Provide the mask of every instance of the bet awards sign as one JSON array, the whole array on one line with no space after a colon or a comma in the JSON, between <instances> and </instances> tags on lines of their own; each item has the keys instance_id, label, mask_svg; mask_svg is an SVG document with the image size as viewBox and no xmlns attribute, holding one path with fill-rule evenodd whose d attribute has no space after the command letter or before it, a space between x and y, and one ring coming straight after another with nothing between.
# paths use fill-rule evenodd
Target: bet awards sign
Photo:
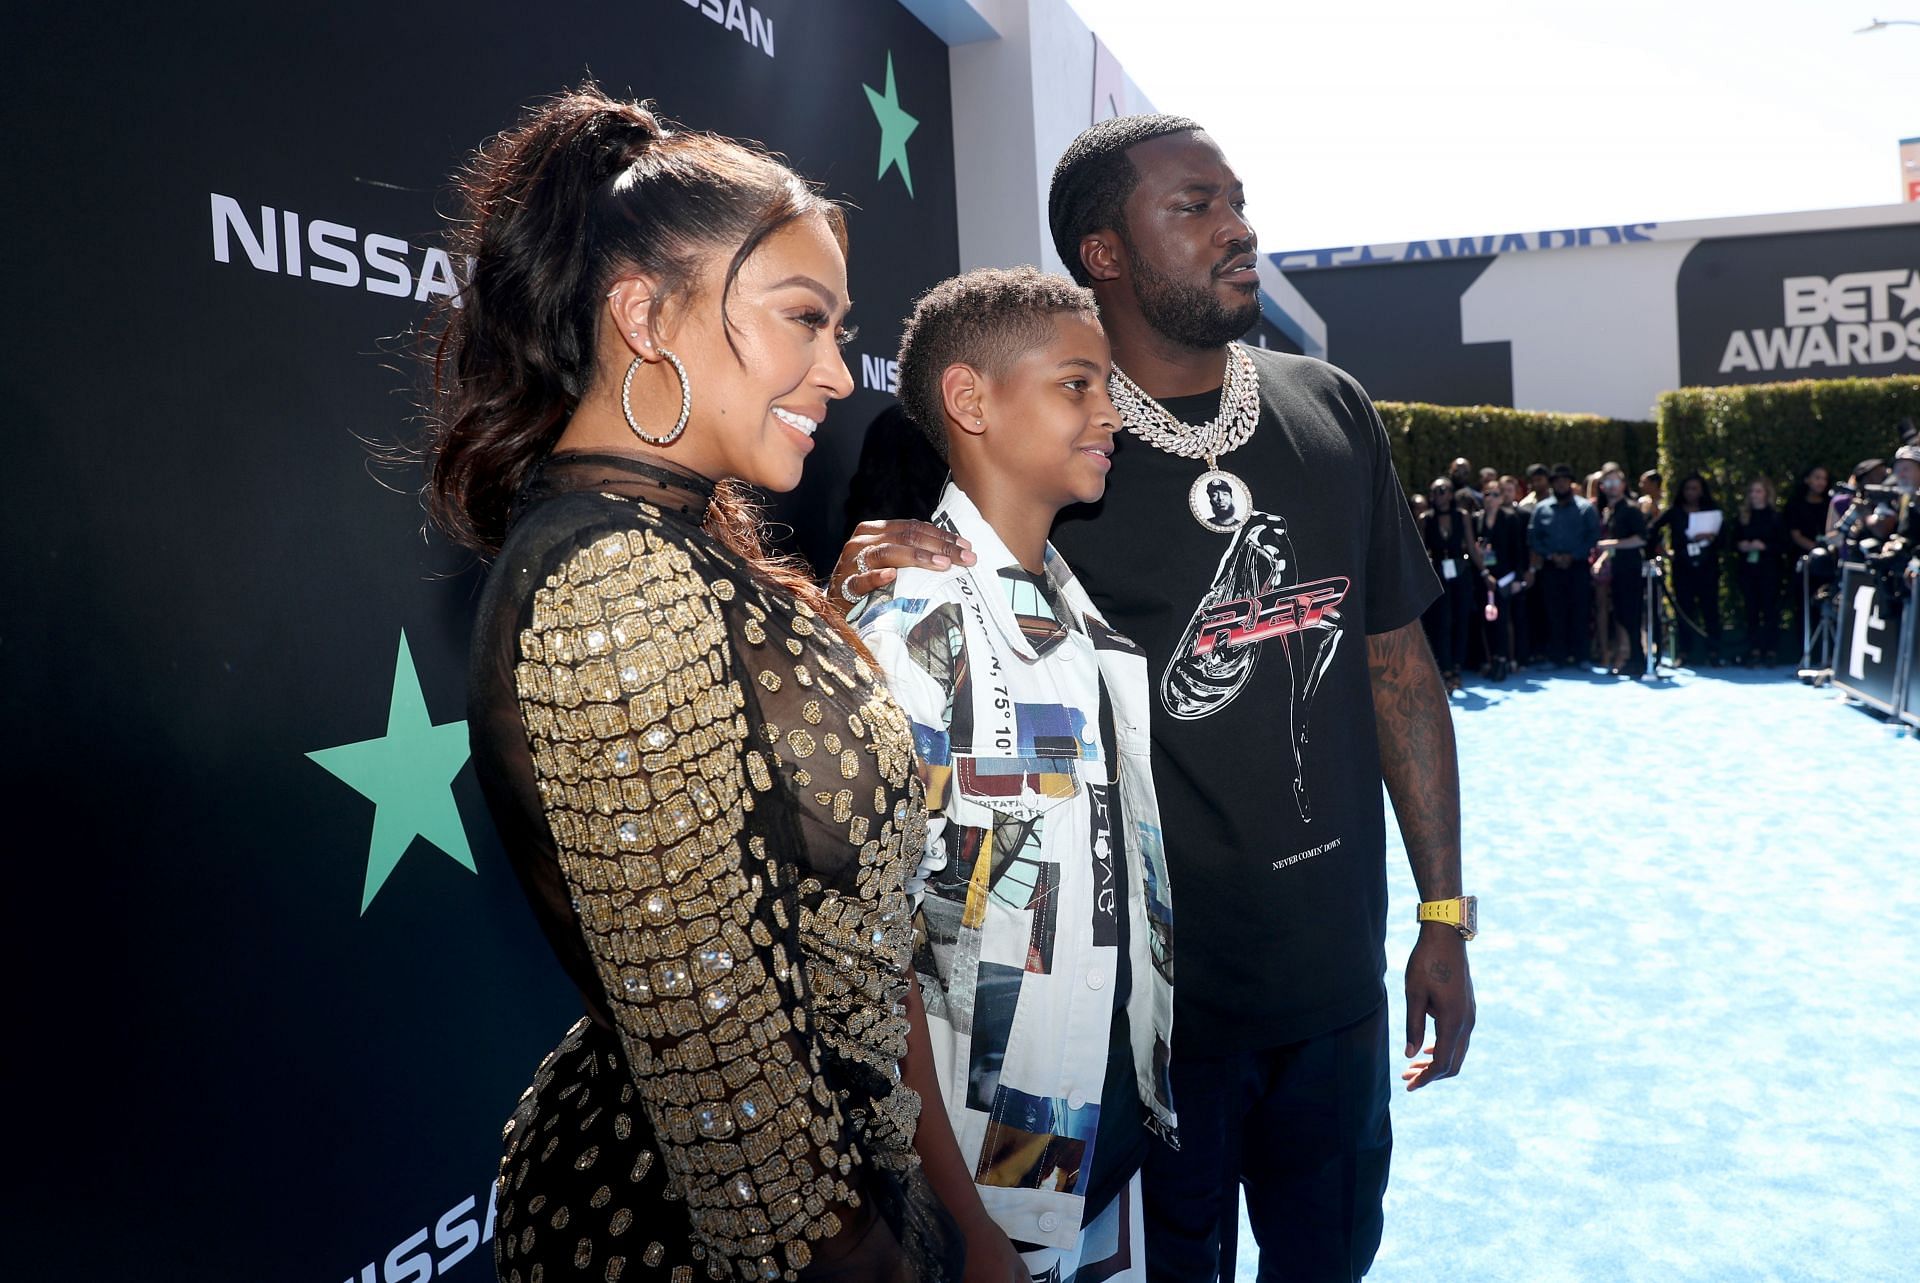
<instances>
[{"instance_id":1,"label":"bet awards sign","mask_svg":"<svg viewBox=\"0 0 1920 1283\"><path fill-rule=\"evenodd\" d=\"M1686 258L1676 279L1682 383L1691 386L1920 373L1920 223L1890 226L1702 240Z\"/></svg>"},{"instance_id":2,"label":"bet awards sign","mask_svg":"<svg viewBox=\"0 0 1920 1283\"><path fill-rule=\"evenodd\" d=\"M1831 279L1818 276L1792 276L1781 281L1783 323L1768 329L1732 330L1718 372L1763 371L1791 372L1888 365L1904 361L1920 361L1920 270L1900 268L1842 274Z\"/></svg>"}]
</instances>

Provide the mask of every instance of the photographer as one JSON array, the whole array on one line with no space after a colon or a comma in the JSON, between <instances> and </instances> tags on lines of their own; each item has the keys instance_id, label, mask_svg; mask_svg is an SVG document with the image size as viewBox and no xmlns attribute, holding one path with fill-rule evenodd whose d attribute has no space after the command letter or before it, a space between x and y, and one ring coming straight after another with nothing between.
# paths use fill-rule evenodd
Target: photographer
<instances>
[{"instance_id":1,"label":"photographer","mask_svg":"<svg viewBox=\"0 0 1920 1283\"><path fill-rule=\"evenodd\" d=\"M1845 520L1859 494L1883 483L1890 473L1885 460L1871 457L1856 464L1847 485L1837 488L1829 508L1827 530L1830 535L1838 531L1842 543L1855 544L1864 536L1858 515L1851 524Z\"/></svg>"},{"instance_id":2,"label":"photographer","mask_svg":"<svg viewBox=\"0 0 1920 1283\"><path fill-rule=\"evenodd\" d=\"M1920 444L1905 444L1896 452L1888 484L1863 486L1842 524L1848 535L1847 559L1863 563L1881 594L1895 602L1903 602L1911 595L1913 582L1908 573L1920 566Z\"/></svg>"},{"instance_id":3,"label":"photographer","mask_svg":"<svg viewBox=\"0 0 1920 1283\"><path fill-rule=\"evenodd\" d=\"M1880 556L1910 556L1920 551L1920 499L1915 498L1920 489L1920 444L1907 444L1896 451L1892 468L1890 492L1864 523L1870 537L1880 540Z\"/></svg>"}]
</instances>

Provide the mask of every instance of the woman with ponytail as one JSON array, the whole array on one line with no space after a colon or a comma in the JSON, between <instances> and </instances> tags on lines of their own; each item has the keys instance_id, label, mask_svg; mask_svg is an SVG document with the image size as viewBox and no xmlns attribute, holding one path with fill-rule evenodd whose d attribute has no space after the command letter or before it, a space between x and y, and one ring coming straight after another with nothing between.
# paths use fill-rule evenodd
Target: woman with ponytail
<instances>
[{"instance_id":1,"label":"woman with ponytail","mask_svg":"<svg viewBox=\"0 0 1920 1283\"><path fill-rule=\"evenodd\" d=\"M959 1236L920 1175L912 1148L921 1103L899 1071L919 1005L907 979L912 933L904 881L916 867L925 829L910 729L856 643L798 566L768 557L745 488L793 489L830 402L847 396L845 232L841 212L769 155L724 138L669 129L643 105L612 100L589 87L549 102L480 149L462 180L455 252L472 270L433 347L428 509L452 536L493 559L474 634L469 700L475 764L513 866L587 1011L540 1066L507 1127L497 1196L496 1265L503 1281L773 1279L929 1280L959 1277Z\"/></svg>"}]
</instances>

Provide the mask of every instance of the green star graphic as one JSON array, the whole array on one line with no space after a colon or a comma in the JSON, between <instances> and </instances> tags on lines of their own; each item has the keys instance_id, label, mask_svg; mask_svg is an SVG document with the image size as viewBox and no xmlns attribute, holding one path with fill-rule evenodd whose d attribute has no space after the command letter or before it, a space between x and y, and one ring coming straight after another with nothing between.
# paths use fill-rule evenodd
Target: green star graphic
<instances>
[{"instance_id":1,"label":"green star graphic","mask_svg":"<svg viewBox=\"0 0 1920 1283\"><path fill-rule=\"evenodd\" d=\"M877 179L883 177L890 166L896 165L911 198L913 189L906 143L919 125L918 119L906 113L900 106L897 96L894 72L889 51L887 61L884 93L862 84L870 105L881 127L881 138Z\"/></svg>"},{"instance_id":2,"label":"green star graphic","mask_svg":"<svg viewBox=\"0 0 1920 1283\"><path fill-rule=\"evenodd\" d=\"M450 784L470 755L465 721L432 725L403 629L394 674L387 730L385 737L309 752L306 756L374 802L376 810L368 856L361 910L363 914L417 836L425 838L471 872L477 871Z\"/></svg>"}]
</instances>

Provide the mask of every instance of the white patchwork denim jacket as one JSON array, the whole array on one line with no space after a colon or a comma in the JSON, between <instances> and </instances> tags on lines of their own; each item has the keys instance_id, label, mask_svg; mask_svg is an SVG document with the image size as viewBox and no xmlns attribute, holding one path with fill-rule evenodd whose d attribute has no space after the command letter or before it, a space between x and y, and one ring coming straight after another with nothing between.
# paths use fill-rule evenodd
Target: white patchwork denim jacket
<instances>
[{"instance_id":1,"label":"white patchwork denim jacket","mask_svg":"<svg viewBox=\"0 0 1920 1283\"><path fill-rule=\"evenodd\" d=\"M1149 1124L1170 1138L1176 1121L1166 1072L1172 1020L1172 914L1149 749L1150 679L1144 652L1108 627L1060 557L1047 547L1045 584L1021 566L964 493L949 482L934 521L969 540L978 562L941 571L909 567L855 611L858 630L884 669L893 694L911 719L929 814L926 859L908 889L917 897L915 956L944 1103L989 1215L1016 1241L1069 1248L1080 1232L1107 1067L1122 912L1131 990L1126 1009L1139 1094Z\"/></svg>"}]
</instances>

